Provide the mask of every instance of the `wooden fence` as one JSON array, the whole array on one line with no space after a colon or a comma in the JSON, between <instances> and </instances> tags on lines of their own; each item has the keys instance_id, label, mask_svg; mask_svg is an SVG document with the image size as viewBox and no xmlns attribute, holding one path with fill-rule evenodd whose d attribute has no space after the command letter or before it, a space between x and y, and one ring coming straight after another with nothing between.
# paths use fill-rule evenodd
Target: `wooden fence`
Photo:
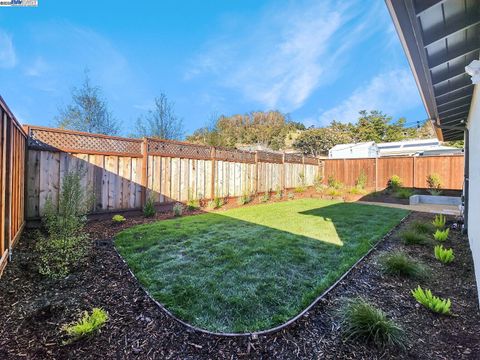
<instances>
[{"instance_id":1,"label":"wooden fence","mask_svg":"<svg viewBox=\"0 0 480 360\"><path fill-rule=\"evenodd\" d=\"M176 201L184 202L190 199L210 199L214 197L234 197L249 193L272 191L297 187L301 185L313 185L316 178L320 173L319 159L291 154L240 151L216 148L183 142L161 140L148 138L142 139L130 139L34 126L25 126L29 138L29 149L27 163L27 218L37 218L42 215L47 198L57 203L62 186L62 178L66 172L76 169L83 171L82 183L85 189L93 193L95 200L92 212L99 212L141 208L147 197L153 197L156 203L166 203Z\"/></svg>"},{"instance_id":2,"label":"wooden fence","mask_svg":"<svg viewBox=\"0 0 480 360\"><path fill-rule=\"evenodd\" d=\"M1 188L0 205L1 216L0 217L0 276L9 258L12 248L20 236L25 224L24 207L25 202L24 195L24 191L26 140L26 134L11 112L1 96L0 97L0 184Z\"/></svg>"},{"instance_id":3,"label":"wooden fence","mask_svg":"<svg viewBox=\"0 0 480 360\"><path fill-rule=\"evenodd\" d=\"M367 175L367 188L371 189L380 190L386 188L388 181L392 175L398 175L402 180L404 186L412 188L423 189L428 187L426 179L428 175L434 174L438 174L441 180L441 185L443 189L459 190L463 189L464 173L464 155L449 155L447 156L391 157L381 158L347 159L329 159L324 161L324 171L323 173L325 184L330 176L348 186L354 186L357 179L362 171Z\"/></svg>"}]
</instances>

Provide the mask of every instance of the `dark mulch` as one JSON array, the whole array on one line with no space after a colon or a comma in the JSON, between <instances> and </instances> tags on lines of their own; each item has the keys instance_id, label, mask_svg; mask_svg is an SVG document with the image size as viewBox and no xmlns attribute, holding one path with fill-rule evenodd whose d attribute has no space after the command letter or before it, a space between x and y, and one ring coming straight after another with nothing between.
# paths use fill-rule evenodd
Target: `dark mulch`
<instances>
[{"instance_id":1,"label":"dark mulch","mask_svg":"<svg viewBox=\"0 0 480 360\"><path fill-rule=\"evenodd\" d=\"M342 359L416 358L421 359L480 359L480 318L471 255L466 237L454 230L446 245L454 248L456 258L453 264L446 266L434 261L431 246L403 247L397 236L402 227L415 219L431 219L431 215L414 213L401 228L385 241L309 313L288 329L256 339L215 337L188 330L164 314L142 291L114 250L110 239L95 237L93 253L87 267L64 280L55 282L45 280L36 275L31 239L26 234L15 250L15 261L9 264L0 282L0 359L80 358L85 359L111 358L148 359L311 359L315 358ZM344 297L358 296L362 296L378 305L405 327L409 338L406 351L402 352L395 349L379 350L368 344L353 341L345 342L342 338L335 312ZM434 277L420 283L439 295L452 298L454 316L438 316L419 306L410 295L410 290L418 285L418 281L393 278L382 275L376 262L381 252L401 248L430 265ZM110 320L99 335L63 347L62 325L75 319L80 312L99 306L109 311ZM120 228L112 228L110 221L98 221L90 227L94 235L112 234ZM143 220L130 220L126 226Z\"/></svg>"},{"instance_id":2,"label":"dark mulch","mask_svg":"<svg viewBox=\"0 0 480 360\"><path fill-rule=\"evenodd\" d=\"M380 202L387 203L400 204L409 205L409 199L397 198L394 193L390 192L388 189L383 191L375 192L370 193L360 198L363 201ZM451 196L460 197L462 194L462 192L458 190L442 190L442 196ZM424 189L415 189L413 194L424 195L431 195L428 191Z\"/></svg>"}]
</instances>

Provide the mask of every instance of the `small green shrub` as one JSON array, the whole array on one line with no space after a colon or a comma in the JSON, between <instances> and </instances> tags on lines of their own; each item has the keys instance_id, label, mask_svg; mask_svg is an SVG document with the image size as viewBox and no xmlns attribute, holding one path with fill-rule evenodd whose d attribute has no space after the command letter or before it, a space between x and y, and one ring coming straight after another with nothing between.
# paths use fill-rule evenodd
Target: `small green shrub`
<instances>
[{"instance_id":1,"label":"small green shrub","mask_svg":"<svg viewBox=\"0 0 480 360\"><path fill-rule=\"evenodd\" d=\"M424 265L410 257L405 253L401 251L397 251L392 253L386 253L380 257L380 263L383 271L387 274L391 275L407 277L416 278L420 278L425 277L427 271Z\"/></svg>"},{"instance_id":2,"label":"small green shrub","mask_svg":"<svg viewBox=\"0 0 480 360\"><path fill-rule=\"evenodd\" d=\"M90 315L86 310L80 320L70 325L64 326L64 331L72 338L71 341L75 341L85 337L90 336L99 330L108 320L108 313L104 310L100 308L93 308Z\"/></svg>"},{"instance_id":3,"label":"small green shrub","mask_svg":"<svg viewBox=\"0 0 480 360\"><path fill-rule=\"evenodd\" d=\"M405 331L396 323L387 317L386 313L380 309L362 299L356 299L348 300L340 309L340 325L344 335L348 339L356 339L370 342L379 347L394 346L404 348L406 340Z\"/></svg>"},{"instance_id":4,"label":"small green shrub","mask_svg":"<svg viewBox=\"0 0 480 360\"><path fill-rule=\"evenodd\" d=\"M208 206L209 209L217 209L223 206L224 204L224 202L222 198L216 197L213 200L209 201Z\"/></svg>"},{"instance_id":5,"label":"small green shrub","mask_svg":"<svg viewBox=\"0 0 480 360\"><path fill-rule=\"evenodd\" d=\"M424 291L419 285L416 289L411 291L412 295L418 302L432 311L437 313L444 314L451 314L451 303L450 299L442 299L432 294L431 290L427 289Z\"/></svg>"},{"instance_id":6,"label":"small green shrub","mask_svg":"<svg viewBox=\"0 0 480 360\"><path fill-rule=\"evenodd\" d=\"M319 174L315 177L314 181L314 185L315 189L322 188L324 187L323 180L323 176L320 174Z\"/></svg>"},{"instance_id":7,"label":"small green shrub","mask_svg":"<svg viewBox=\"0 0 480 360\"><path fill-rule=\"evenodd\" d=\"M287 194L287 196L289 200L293 200L295 197L294 193L290 192Z\"/></svg>"},{"instance_id":8,"label":"small green shrub","mask_svg":"<svg viewBox=\"0 0 480 360\"><path fill-rule=\"evenodd\" d=\"M343 185L342 183L336 180L335 179L331 174L328 178L328 187L335 189L339 189L344 186Z\"/></svg>"},{"instance_id":9,"label":"small green shrub","mask_svg":"<svg viewBox=\"0 0 480 360\"><path fill-rule=\"evenodd\" d=\"M420 220L416 220L411 223L410 228L411 229L419 233L424 234L430 234L434 232L435 230L434 226L430 223L421 221Z\"/></svg>"},{"instance_id":10,"label":"small green shrub","mask_svg":"<svg viewBox=\"0 0 480 360\"><path fill-rule=\"evenodd\" d=\"M297 193L302 193L306 191L307 189L307 187L303 185L301 185L296 187L295 186L294 192Z\"/></svg>"},{"instance_id":11,"label":"small green shrub","mask_svg":"<svg viewBox=\"0 0 480 360\"><path fill-rule=\"evenodd\" d=\"M275 195L274 195L276 200L281 200L283 197L283 191L279 188L278 187L275 193Z\"/></svg>"},{"instance_id":12,"label":"small green shrub","mask_svg":"<svg viewBox=\"0 0 480 360\"><path fill-rule=\"evenodd\" d=\"M409 199L413 194L414 193L413 190L406 188L400 188L396 190L394 194L395 197L401 199Z\"/></svg>"},{"instance_id":13,"label":"small green shrub","mask_svg":"<svg viewBox=\"0 0 480 360\"><path fill-rule=\"evenodd\" d=\"M187 209L191 211L192 211L196 210L200 208L200 200L196 199L191 199L187 201Z\"/></svg>"},{"instance_id":14,"label":"small green shrub","mask_svg":"<svg viewBox=\"0 0 480 360\"><path fill-rule=\"evenodd\" d=\"M86 221L86 214L91 207L91 200L85 193L81 184L82 175L80 171L72 171L65 174L58 202L58 206L54 206L50 198L48 198L45 206L43 222L48 236L38 232L35 247L37 254L36 259L39 273L52 278L63 278L76 268L83 263L90 247L90 242L84 230L84 226Z\"/></svg>"},{"instance_id":15,"label":"small green shrub","mask_svg":"<svg viewBox=\"0 0 480 360\"><path fill-rule=\"evenodd\" d=\"M264 203L268 202L270 200L270 196L268 192L266 192L260 197L260 201Z\"/></svg>"},{"instance_id":16,"label":"small green shrub","mask_svg":"<svg viewBox=\"0 0 480 360\"><path fill-rule=\"evenodd\" d=\"M330 188L332 189L327 190L326 194L333 197L341 197L342 195L342 191L334 188Z\"/></svg>"},{"instance_id":17,"label":"small green shrub","mask_svg":"<svg viewBox=\"0 0 480 360\"><path fill-rule=\"evenodd\" d=\"M357 188L362 189L362 190L366 188L368 178L367 177L366 172L362 169L357 179L355 184Z\"/></svg>"},{"instance_id":18,"label":"small green shrub","mask_svg":"<svg viewBox=\"0 0 480 360\"><path fill-rule=\"evenodd\" d=\"M393 192L397 192L402 186L402 182L401 178L397 175L393 175L388 181L387 184L387 188L391 190Z\"/></svg>"},{"instance_id":19,"label":"small green shrub","mask_svg":"<svg viewBox=\"0 0 480 360\"><path fill-rule=\"evenodd\" d=\"M435 240L443 242L446 241L449 235L449 228L448 228L444 230L437 229L433 235L433 236L435 239Z\"/></svg>"},{"instance_id":20,"label":"small green shrub","mask_svg":"<svg viewBox=\"0 0 480 360\"><path fill-rule=\"evenodd\" d=\"M361 195L366 193L366 191L362 188L357 187L353 187L349 189L348 192L349 193L353 195Z\"/></svg>"},{"instance_id":21,"label":"small green shrub","mask_svg":"<svg viewBox=\"0 0 480 360\"><path fill-rule=\"evenodd\" d=\"M144 206L143 211L144 217L148 218L153 217L156 215L156 211L153 197L148 197Z\"/></svg>"},{"instance_id":22,"label":"small green shrub","mask_svg":"<svg viewBox=\"0 0 480 360\"><path fill-rule=\"evenodd\" d=\"M446 221L446 216L442 214L437 214L432 222L432 223L435 227L435 228L439 229L443 229L445 227Z\"/></svg>"},{"instance_id":23,"label":"small green shrub","mask_svg":"<svg viewBox=\"0 0 480 360\"><path fill-rule=\"evenodd\" d=\"M400 236L404 243L408 245L422 244L426 244L428 242L428 238L425 235L412 230L406 230L401 233Z\"/></svg>"},{"instance_id":24,"label":"small green shrub","mask_svg":"<svg viewBox=\"0 0 480 360\"><path fill-rule=\"evenodd\" d=\"M442 245L438 245L434 247L434 252L435 258L445 264L451 263L454 259L455 257L453 251L453 249L445 249Z\"/></svg>"},{"instance_id":25,"label":"small green shrub","mask_svg":"<svg viewBox=\"0 0 480 360\"><path fill-rule=\"evenodd\" d=\"M429 174L427 177L428 191L429 191L431 195L440 195L442 191L440 190L441 188L441 179L439 175L434 173L433 174Z\"/></svg>"},{"instance_id":26,"label":"small green shrub","mask_svg":"<svg viewBox=\"0 0 480 360\"><path fill-rule=\"evenodd\" d=\"M126 221L126 218L123 216L119 214L112 216L112 221L115 223L122 223Z\"/></svg>"},{"instance_id":27,"label":"small green shrub","mask_svg":"<svg viewBox=\"0 0 480 360\"><path fill-rule=\"evenodd\" d=\"M183 212L183 208L182 204L178 203L175 203L172 210L175 217L179 217L182 216Z\"/></svg>"},{"instance_id":28,"label":"small green shrub","mask_svg":"<svg viewBox=\"0 0 480 360\"><path fill-rule=\"evenodd\" d=\"M250 194L246 193L243 194L243 195L237 198L237 204L241 206L246 204L250 203L252 199L251 198Z\"/></svg>"}]
</instances>

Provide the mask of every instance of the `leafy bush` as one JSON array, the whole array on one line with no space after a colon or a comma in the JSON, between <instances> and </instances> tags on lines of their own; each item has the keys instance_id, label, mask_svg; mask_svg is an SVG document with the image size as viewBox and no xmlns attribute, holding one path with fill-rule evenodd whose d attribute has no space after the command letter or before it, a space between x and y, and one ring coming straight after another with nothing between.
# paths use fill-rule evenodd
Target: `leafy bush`
<instances>
[{"instance_id":1,"label":"leafy bush","mask_svg":"<svg viewBox=\"0 0 480 360\"><path fill-rule=\"evenodd\" d=\"M264 203L268 202L270 200L270 196L268 192L266 192L260 197L260 201Z\"/></svg>"},{"instance_id":2,"label":"leafy bush","mask_svg":"<svg viewBox=\"0 0 480 360\"><path fill-rule=\"evenodd\" d=\"M365 171L363 168L360 172L359 176L357 179L355 184L357 188L361 189L365 189L367 183L367 179L368 179Z\"/></svg>"},{"instance_id":3,"label":"leafy bush","mask_svg":"<svg viewBox=\"0 0 480 360\"><path fill-rule=\"evenodd\" d=\"M398 175L394 175L388 180L387 185L387 186L391 191L396 192L402 187L402 181L401 179Z\"/></svg>"},{"instance_id":4,"label":"leafy bush","mask_svg":"<svg viewBox=\"0 0 480 360\"><path fill-rule=\"evenodd\" d=\"M224 204L224 202L222 198L216 197L213 200L209 201L208 206L209 209L216 209L222 207Z\"/></svg>"},{"instance_id":5,"label":"leafy bush","mask_svg":"<svg viewBox=\"0 0 480 360\"><path fill-rule=\"evenodd\" d=\"M175 203L173 206L173 215L176 217L182 216L183 212L183 208L182 204L178 203Z\"/></svg>"},{"instance_id":6,"label":"leafy bush","mask_svg":"<svg viewBox=\"0 0 480 360\"><path fill-rule=\"evenodd\" d=\"M342 191L339 190L334 188L332 188L327 191L327 195L334 197L338 197L342 196Z\"/></svg>"},{"instance_id":7,"label":"leafy bush","mask_svg":"<svg viewBox=\"0 0 480 360\"><path fill-rule=\"evenodd\" d=\"M425 235L412 230L406 230L400 234L401 239L403 240L405 244L409 245L420 244L425 244L428 242L428 238Z\"/></svg>"},{"instance_id":8,"label":"leafy bush","mask_svg":"<svg viewBox=\"0 0 480 360\"><path fill-rule=\"evenodd\" d=\"M353 195L359 195L364 194L367 192L363 189L358 187L353 187L349 189L348 192Z\"/></svg>"},{"instance_id":9,"label":"leafy bush","mask_svg":"<svg viewBox=\"0 0 480 360\"><path fill-rule=\"evenodd\" d=\"M280 200L283 198L283 191L279 188L278 187L275 193L275 199Z\"/></svg>"},{"instance_id":10,"label":"leafy bush","mask_svg":"<svg viewBox=\"0 0 480 360\"><path fill-rule=\"evenodd\" d=\"M437 229L433 235L435 239L435 240L443 242L446 241L449 235L449 230L448 228L444 230Z\"/></svg>"},{"instance_id":11,"label":"leafy bush","mask_svg":"<svg viewBox=\"0 0 480 360\"><path fill-rule=\"evenodd\" d=\"M380 263L384 272L391 275L407 277L416 278L420 278L425 276L427 271L424 265L415 260L410 257L405 253L401 251L397 251L392 253L386 253L380 257Z\"/></svg>"},{"instance_id":12,"label":"leafy bush","mask_svg":"<svg viewBox=\"0 0 480 360\"><path fill-rule=\"evenodd\" d=\"M412 196L414 192L410 189L406 188L399 188L394 194L395 197L398 198L403 199L407 199L411 197L409 196Z\"/></svg>"},{"instance_id":13,"label":"leafy bush","mask_svg":"<svg viewBox=\"0 0 480 360\"><path fill-rule=\"evenodd\" d=\"M385 312L362 299L353 299L346 302L340 309L340 324L343 332L347 339L353 338L370 342L379 347L396 346L404 348L406 339L404 330L392 320L388 318Z\"/></svg>"},{"instance_id":14,"label":"leafy bush","mask_svg":"<svg viewBox=\"0 0 480 360\"><path fill-rule=\"evenodd\" d=\"M440 190L441 188L441 180L439 175L434 173L427 176L427 182L430 194L433 195L440 195L442 191Z\"/></svg>"},{"instance_id":15,"label":"leafy bush","mask_svg":"<svg viewBox=\"0 0 480 360\"><path fill-rule=\"evenodd\" d=\"M117 214L112 217L112 221L115 223L122 223L126 221L126 218L124 216Z\"/></svg>"},{"instance_id":16,"label":"leafy bush","mask_svg":"<svg viewBox=\"0 0 480 360\"><path fill-rule=\"evenodd\" d=\"M432 222L433 225L438 229L442 229L445 227L446 221L446 216L442 214L437 214Z\"/></svg>"},{"instance_id":17,"label":"leafy bush","mask_svg":"<svg viewBox=\"0 0 480 360\"><path fill-rule=\"evenodd\" d=\"M75 341L87 336L91 335L100 329L108 320L108 313L104 310L100 308L93 308L90 315L86 310L80 320L70 325L65 326L64 330L68 335L72 337L71 341Z\"/></svg>"},{"instance_id":18,"label":"leafy bush","mask_svg":"<svg viewBox=\"0 0 480 360\"><path fill-rule=\"evenodd\" d=\"M144 206L143 211L144 217L148 218L153 217L155 216L156 212L154 201L153 197L148 197Z\"/></svg>"},{"instance_id":19,"label":"leafy bush","mask_svg":"<svg viewBox=\"0 0 480 360\"><path fill-rule=\"evenodd\" d=\"M242 205L244 205L250 203L252 199L251 198L250 194L246 193L243 194L243 195L237 198L237 204L241 206Z\"/></svg>"},{"instance_id":20,"label":"leafy bush","mask_svg":"<svg viewBox=\"0 0 480 360\"><path fill-rule=\"evenodd\" d=\"M435 229L433 225L431 223L419 221L420 220L415 220L417 221L412 222L410 226L411 229L419 233L424 234L429 234L433 233Z\"/></svg>"},{"instance_id":21,"label":"leafy bush","mask_svg":"<svg viewBox=\"0 0 480 360\"><path fill-rule=\"evenodd\" d=\"M188 210L192 211L200 208L200 200L196 199L191 199L187 201L187 206Z\"/></svg>"},{"instance_id":22,"label":"leafy bush","mask_svg":"<svg viewBox=\"0 0 480 360\"><path fill-rule=\"evenodd\" d=\"M335 189L339 189L344 186L343 185L342 183L336 180L335 179L331 174L328 178L328 187Z\"/></svg>"},{"instance_id":23,"label":"leafy bush","mask_svg":"<svg viewBox=\"0 0 480 360\"><path fill-rule=\"evenodd\" d=\"M82 263L85 257L88 252L90 243L88 237L83 230L86 219L86 214L91 205L90 199L86 196L81 184L81 174L78 170L67 173L64 177L61 191L58 202L58 207L54 206L50 198L46 201L44 216L44 224L47 233L47 237L38 231L37 235L38 239L35 247L37 252L38 269L41 274L53 278L61 278L67 276L71 271Z\"/></svg>"},{"instance_id":24,"label":"leafy bush","mask_svg":"<svg viewBox=\"0 0 480 360\"><path fill-rule=\"evenodd\" d=\"M455 257L453 251L453 249L445 249L442 245L438 245L434 247L434 252L435 258L445 264L451 263L454 259Z\"/></svg>"},{"instance_id":25,"label":"leafy bush","mask_svg":"<svg viewBox=\"0 0 480 360\"><path fill-rule=\"evenodd\" d=\"M295 196L294 193L290 192L287 194L287 196L289 200L293 200Z\"/></svg>"},{"instance_id":26,"label":"leafy bush","mask_svg":"<svg viewBox=\"0 0 480 360\"><path fill-rule=\"evenodd\" d=\"M323 181L323 176L320 174L319 174L315 177L314 182L314 186L317 190L317 188L322 188L324 186Z\"/></svg>"},{"instance_id":27,"label":"leafy bush","mask_svg":"<svg viewBox=\"0 0 480 360\"><path fill-rule=\"evenodd\" d=\"M306 191L307 190L306 186L303 185L295 187L294 192L297 193L302 193Z\"/></svg>"},{"instance_id":28,"label":"leafy bush","mask_svg":"<svg viewBox=\"0 0 480 360\"><path fill-rule=\"evenodd\" d=\"M424 291L419 285L416 289L411 291L412 295L418 302L434 312L442 314L451 314L451 303L450 299L442 299L432 294L431 290L427 289Z\"/></svg>"}]
</instances>

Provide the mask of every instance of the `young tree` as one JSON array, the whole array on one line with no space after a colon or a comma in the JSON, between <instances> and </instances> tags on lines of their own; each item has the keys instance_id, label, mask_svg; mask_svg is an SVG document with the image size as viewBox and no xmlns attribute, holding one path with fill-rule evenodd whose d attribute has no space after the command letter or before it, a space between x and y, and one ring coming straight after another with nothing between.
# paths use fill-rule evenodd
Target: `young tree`
<instances>
[{"instance_id":1,"label":"young tree","mask_svg":"<svg viewBox=\"0 0 480 360\"><path fill-rule=\"evenodd\" d=\"M59 114L56 118L57 126L61 128L109 135L117 135L119 131L118 125L108 108L106 101L102 96L101 89L91 84L89 75L86 69L83 83L80 88L73 88L71 92L72 98L72 103L63 108L59 108Z\"/></svg>"},{"instance_id":2,"label":"young tree","mask_svg":"<svg viewBox=\"0 0 480 360\"><path fill-rule=\"evenodd\" d=\"M139 118L136 125L136 136L141 137L152 137L173 140L178 140L182 138L184 133L182 120L174 113L174 103L170 102L165 94L161 93L159 97L155 98L155 105L154 109L149 111L147 115Z\"/></svg>"}]
</instances>

